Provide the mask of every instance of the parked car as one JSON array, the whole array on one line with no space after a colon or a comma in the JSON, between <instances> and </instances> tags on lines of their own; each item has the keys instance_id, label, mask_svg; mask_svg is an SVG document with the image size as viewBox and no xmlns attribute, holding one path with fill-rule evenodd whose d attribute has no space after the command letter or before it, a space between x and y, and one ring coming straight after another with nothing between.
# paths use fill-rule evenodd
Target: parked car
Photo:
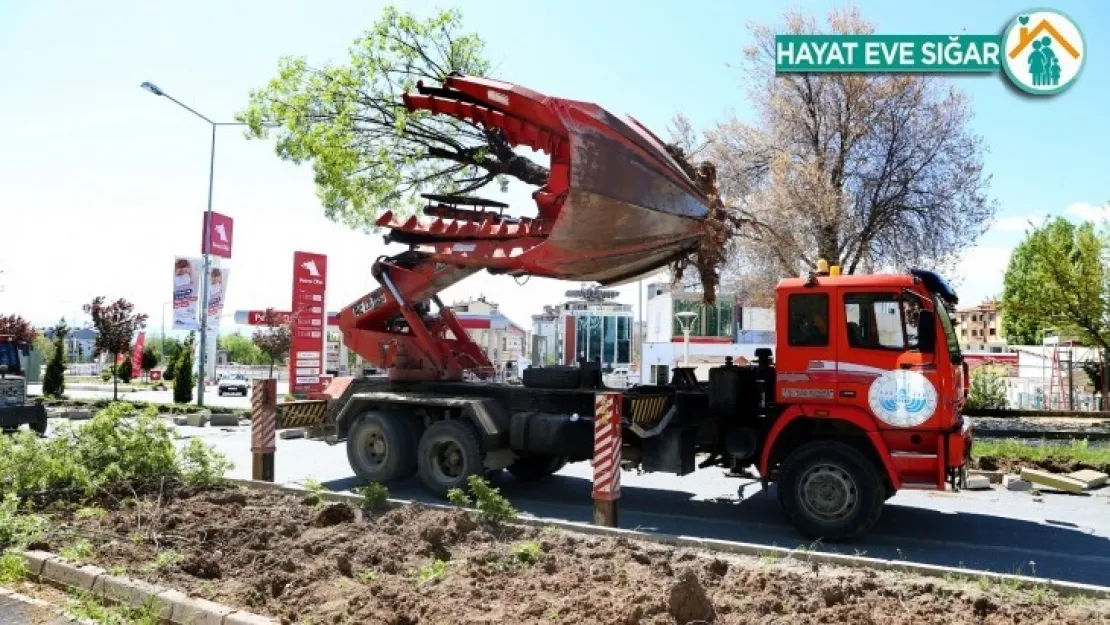
<instances>
[{"instance_id":1,"label":"parked car","mask_svg":"<svg viewBox=\"0 0 1110 625\"><path fill-rule=\"evenodd\" d=\"M220 378L217 391L219 396L227 394L240 394L245 397L250 391L250 385L249 381L245 375L240 373L230 373Z\"/></svg>"}]
</instances>

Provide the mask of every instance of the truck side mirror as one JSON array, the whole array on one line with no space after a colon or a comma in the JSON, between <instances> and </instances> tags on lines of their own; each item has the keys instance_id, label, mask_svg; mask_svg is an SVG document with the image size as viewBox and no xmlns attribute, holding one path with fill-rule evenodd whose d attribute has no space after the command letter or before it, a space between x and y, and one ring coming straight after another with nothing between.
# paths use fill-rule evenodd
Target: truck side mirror
<instances>
[{"instance_id":1,"label":"truck side mirror","mask_svg":"<svg viewBox=\"0 0 1110 625\"><path fill-rule=\"evenodd\" d=\"M935 353L936 336L935 315L933 311L925 310L919 310L917 318L918 342L918 351L922 353Z\"/></svg>"}]
</instances>

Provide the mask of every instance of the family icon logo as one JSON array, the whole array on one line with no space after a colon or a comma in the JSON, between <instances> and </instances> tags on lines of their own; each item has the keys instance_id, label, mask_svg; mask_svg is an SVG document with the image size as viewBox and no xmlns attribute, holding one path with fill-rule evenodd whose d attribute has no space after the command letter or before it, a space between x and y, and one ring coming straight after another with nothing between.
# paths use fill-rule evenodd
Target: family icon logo
<instances>
[{"instance_id":1,"label":"family icon logo","mask_svg":"<svg viewBox=\"0 0 1110 625\"><path fill-rule=\"evenodd\" d=\"M1019 88L1028 93L1036 95L1048 95L1058 93L1070 86L1079 75L1085 60L1085 43L1079 28L1069 17L1055 10L1037 9L1015 16L1003 36L1003 47L1005 51L1002 61L1003 69L1011 81Z\"/></svg>"}]
</instances>

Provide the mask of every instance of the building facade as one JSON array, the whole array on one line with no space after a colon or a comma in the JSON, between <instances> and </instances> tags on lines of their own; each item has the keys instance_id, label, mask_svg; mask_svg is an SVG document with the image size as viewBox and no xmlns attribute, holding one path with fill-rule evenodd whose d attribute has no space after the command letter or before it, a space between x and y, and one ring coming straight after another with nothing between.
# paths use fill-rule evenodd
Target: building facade
<instances>
[{"instance_id":1,"label":"building facade","mask_svg":"<svg viewBox=\"0 0 1110 625\"><path fill-rule=\"evenodd\" d=\"M657 384L669 381L673 368L686 364L694 368L699 379L707 379L709 368L723 365L728 356L739 364L753 359L755 350L760 347L774 347L775 335L774 309L746 306L742 297L734 293L718 292L715 305L705 305L700 291L668 283L654 283L647 286L645 339L638 379L642 384ZM691 328L688 347L678 313L693 313L683 316Z\"/></svg>"},{"instance_id":2,"label":"building facade","mask_svg":"<svg viewBox=\"0 0 1110 625\"><path fill-rule=\"evenodd\" d=\"M480 297L463 302L456 302L450 306L471 337L483 350L497 371L498 376L502 376L507 371L516 371L523 360L527 360L527 331L499 311L497 304Z\"/></svg>"},{"instance_id":3,"label":"building facade","mask_svg":"<svg viewBox=\"0 0 1110 625\"><path fill-rule=\"evenodd\" d=\"M579 360L599 361L605 370L626 369L633 363L633 334L634 318L632 305L611 301L618 296L618 292L584 285L579 289L567 291L568 301L556 306L544 306L543 313L532 316L532 353L535 364L554 365L576 365Z\"/></svg>"},{"instance_id":4,"label":"building facade","mask_svg":"<svg viewBox=\"0 0 1110 625\"><path fill-rule=\"evenodd\" d=\"M998 302L994 300L986 300L979 305L959 310L955 314L957 325L957 334L962 350L969 351L995 353L1002 353L1008 351L1006 342L1002 335L1002 315Z\"/></svg>"}]
</instances>

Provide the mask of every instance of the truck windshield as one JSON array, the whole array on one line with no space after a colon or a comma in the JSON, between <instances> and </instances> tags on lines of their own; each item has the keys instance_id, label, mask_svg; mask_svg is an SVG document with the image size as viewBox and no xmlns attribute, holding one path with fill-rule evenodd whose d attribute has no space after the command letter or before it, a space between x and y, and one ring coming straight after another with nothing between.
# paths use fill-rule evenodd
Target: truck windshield
<instances>
[{"instance_id":1,"label":"truck windshield","mask_svg":"<svg viewBox=\"0 0 1110 625\"><path fill-rule=\"evenodd\" d=\"M944 302L939 296L934 295L933 298L937 316L940 320L942 326L950 357L953 363L958 363L962 361L962 356L952 321Z\"/></svg>"}]
</instances>

